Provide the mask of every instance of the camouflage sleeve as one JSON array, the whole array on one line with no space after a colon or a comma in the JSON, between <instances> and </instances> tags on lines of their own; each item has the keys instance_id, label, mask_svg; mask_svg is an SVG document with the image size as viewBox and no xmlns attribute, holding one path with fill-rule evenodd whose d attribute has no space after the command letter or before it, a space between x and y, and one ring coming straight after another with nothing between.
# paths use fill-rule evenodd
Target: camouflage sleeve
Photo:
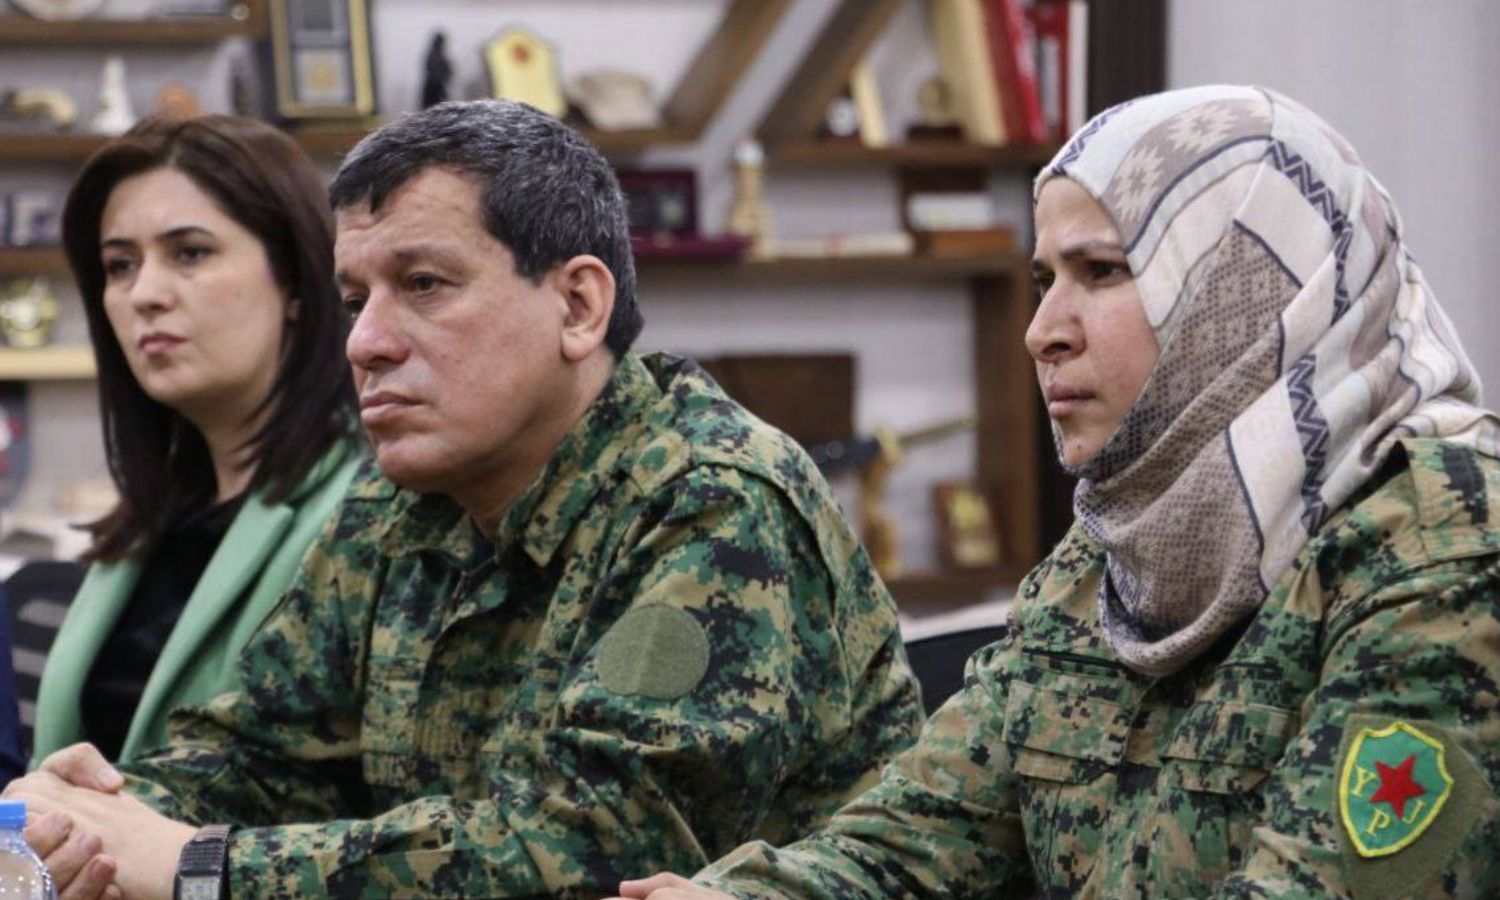
<instances>
[{"instance_id":1,"label":"camouflage sleeve","mask_svg":"<svg viewBox=\"0 0 1500 900\"><path fill-rule=\"evenodd\" d=\"M1495 788L1500 782L1500 560L1492 553L1442 562L1389 582L1377 564L1338 579L1342 589L1354 585L1357 599L1335 597L1325 631L1322 677L1304 708L1301 729L1265 783L1263 812L1244 866L1218 887L1218 897L1324 898L1329 896L1450 898L1500 896L1500 803Z\"/></svg>"},{"instance_id":2,"label":"camouflage sleeve","mask_svg":"<svg viewBox=\"0 0 1500 900\"><path fill-rule=\"evenodd\" d=\"M577 662L551 679L557 697L518 698L538 708L536 729L497 748L480 800L428 796L366 818L348 818L360 805L350 786L301 784L327 766L343 775L358 738L355 700L333 685L329 697L249 697L297 713L296 740L284 735L263 750L247 751L266 728L231 697L210 710L230 737L141 766L138 772L181 794L205 767L228 757L196 812L258 813L231 843L231 885L234 896L301 894L432 896L592 896L614 887L623 877L663 869L693 870L738 843L774 814L800 822L827 815L860 778L910 740L912 708L898 704L883 712L888 724L856 732L848 721L858 702L849 661L833 621L832 587L808 531L785 498L764 482L727 470L695 469L673 482L628 530L603 580L551 601L589 604ZM300 648L263 640L259 655L304 659L314 647L342 666L338 638L321 638L313 615ZM318 801L299 799L293 824L269 825L261 807L305 790ZM284 753L287 775L268 764ZM825 795L835 783L846 790L838 798ZM289 609L278 625L300 621ZM343 819L317 812L343 808Z\"/></svg>"},{"instance_id":3,"label":"camouflage sleeve","mask_svg":"<svg viewBox=\"0 0 1500 900\"><path fill-rule=\"evenodd\" d=\"M779 850L762 843L749 843L695 875L693 880L741 898L778 898L789 896L827 900L998 896L1007 889L1023 896L1031 882L1011 754L1001 735L1006 690L997 675L1008 641L978 652L968 663L965 687L930 718L916 745L887 767L877 785L839 811L829 825L812 837Z\"/></svg>"}]
</instances>

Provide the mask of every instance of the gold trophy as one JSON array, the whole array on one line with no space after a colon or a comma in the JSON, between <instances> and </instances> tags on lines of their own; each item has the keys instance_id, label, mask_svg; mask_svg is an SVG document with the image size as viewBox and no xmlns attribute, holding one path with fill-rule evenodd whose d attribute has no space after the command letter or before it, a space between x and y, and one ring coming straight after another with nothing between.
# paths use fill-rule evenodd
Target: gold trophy
<instances>
[{"instance_id":1,"label":"gold trophy","mask_svg":"<svg viewBox=\"0 0 1500 900\"><path fill-rule=\"evenodd\" d=\"M37 348L50 342L52 325L59 314L59 306L43 278L13 280L0 294L0 330L11 348Z\"/></svg>"}]
</instances>

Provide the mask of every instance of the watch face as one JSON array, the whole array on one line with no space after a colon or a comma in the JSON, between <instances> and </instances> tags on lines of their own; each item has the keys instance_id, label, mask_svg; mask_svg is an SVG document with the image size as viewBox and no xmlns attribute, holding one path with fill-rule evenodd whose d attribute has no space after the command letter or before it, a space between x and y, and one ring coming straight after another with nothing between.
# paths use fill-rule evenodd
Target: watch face
<instances>
[{"instance_id":1,"label":"watch face","mask_svg":"<svg viewBox=\"0 0 1500 900\"><path fill-rule=\"evenodd\" d=\"M220 877L216 875L183 875L178 878L177 900L220 900Z\"/></svg>"}]
</instances>

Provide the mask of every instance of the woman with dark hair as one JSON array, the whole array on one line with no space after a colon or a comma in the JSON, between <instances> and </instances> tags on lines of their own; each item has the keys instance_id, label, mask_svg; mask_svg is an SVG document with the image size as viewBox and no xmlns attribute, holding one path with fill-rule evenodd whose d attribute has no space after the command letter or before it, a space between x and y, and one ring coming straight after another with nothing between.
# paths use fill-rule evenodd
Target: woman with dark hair
<instances>
[{"instance_id":1,"label":"woman with dark hair","mask_svg":"<svg viewBox=\"0 0 1500 900\"><path fill-rule=\"evenodd\" d=\"M92 529L91 568L52 647L39 691L34 754L37 759L79 740L91 741L113 758L128 759L165 743L167 714L178 706L204 702L232 687L237 653L269 613L344 491L359 461L353 391L342 349L346 326L332 278L332 224L317 169L289 137L256 120L213 116L187 120L146 120L96 153L80 172L66 203L63 225L65 248L84 303L96 358L107 461L121 499Z\"/></svg>"}]
</instances>

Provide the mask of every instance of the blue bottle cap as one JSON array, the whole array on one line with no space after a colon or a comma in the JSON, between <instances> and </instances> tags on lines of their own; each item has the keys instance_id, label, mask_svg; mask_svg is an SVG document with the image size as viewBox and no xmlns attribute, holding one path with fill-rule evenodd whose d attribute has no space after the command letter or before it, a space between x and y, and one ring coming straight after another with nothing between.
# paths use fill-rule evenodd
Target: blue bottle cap
<instances>
[{"instance_id":1,"label":"blue bottle cap","mask_svg":"<svg viewBox=\"0 0 1500 900\"><path fill-rule=\"evenodd\" d=\"M21 829L26 825L26 806L23 800L0 800L0 828Z\"/></svg>"}]
</instances>

